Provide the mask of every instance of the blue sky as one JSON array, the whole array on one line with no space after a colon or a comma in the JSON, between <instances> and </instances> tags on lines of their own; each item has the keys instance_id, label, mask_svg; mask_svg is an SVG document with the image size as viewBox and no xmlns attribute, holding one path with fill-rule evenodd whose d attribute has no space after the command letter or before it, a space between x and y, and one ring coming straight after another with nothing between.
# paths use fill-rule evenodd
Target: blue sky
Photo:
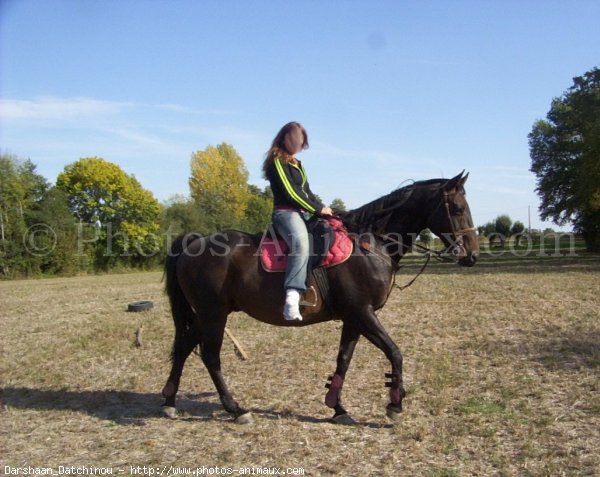
<instances>
[{"instance_id":1,"label":"blue sky","mask_svg":"<svg viewBox=\"0 0 600 477\"><path fill-rule=\"evenodd\" d=\"M161 202L176 194L188 194L189 163L192 152L223 142L231 143L243 158L250 173L250 182L265 187L260 171L263 157L279 127L291 120L301 121L308 130L311 148L300 155L308 171L312 189L328 202L337 197L354 208L413 180L452 176L465 169L471 173L466 189L477 226L504 213L527 224L530 205L532 228L553 226L538 219L535 177L528 171L530 162L527 137L535 120L546 117L551 101L570 87L574 78L600 64L600 2L595 0L484 1L380 1L172 0L0 0L0 150L31 160L51 183L66 165L84 157L101 156L135 175Z\"/></svg>"}]
</instances>

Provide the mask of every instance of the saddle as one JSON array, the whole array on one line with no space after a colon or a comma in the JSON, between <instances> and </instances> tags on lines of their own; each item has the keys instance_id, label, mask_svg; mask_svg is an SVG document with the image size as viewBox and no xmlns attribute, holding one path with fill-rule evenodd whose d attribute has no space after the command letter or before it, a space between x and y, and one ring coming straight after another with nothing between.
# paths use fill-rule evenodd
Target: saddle
<instances>
[{"instance_id":1,"label":"saddle","mask_svg":"<svg viewBox=\"0 0 600 477\"><path fill-rule=\"evenodd\" d=\"M309 238L311 242L310 250L309 273L318 267L329 268L344 262L350 257L353 251L353 242L349 236L347 231L340 219L333 217L325 219L320 218L308 223ZM270 225L261 242L260 249L260 261L264 270L270 272L285 272L287 264L289 250L286 242L275 234L272 225Z\"/></svg>"}]
</instances>

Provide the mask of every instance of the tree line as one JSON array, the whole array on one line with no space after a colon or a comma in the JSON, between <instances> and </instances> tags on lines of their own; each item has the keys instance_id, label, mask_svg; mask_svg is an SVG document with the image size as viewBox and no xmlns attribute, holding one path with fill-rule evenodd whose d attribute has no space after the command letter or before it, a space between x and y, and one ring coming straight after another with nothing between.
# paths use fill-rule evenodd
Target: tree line
<instances>
[{"instance_id":1,"label":"tree line","mask_svg":"<svg viewBox=\"0 0 600 477\"><path fill-rule=\"evenodd\" d=\"M192 153L188 196L174 196L162 204L132 175L125 172L117 165L98 157L83 158L66 166L53 185L37 172L34 162L6 154L0 154L0 277L25 277L45 274L62 275L133 268L153 268L163 262L171 239L182 233L208 234L228 227L258 233L264 230L270 221L272 206L272 193L268 186L263 189L248 183L249 174L241 157L231 145L223 143ZM335 199L331 206L341 211L345 208L341 199Z\"/></svg>"},{"instance_id":2,"label":"tree line","mask_svg":"<svg viewBox=\"0 0 600 477\"><path fill-rule=\"evenodd\" d=\"M506 240L511 237L516 237L517 243L525 230L525 227L523 223L519 221L512 222L512 219L506 213L498 216L495 220L490 221L481 226L477 227L478 232L480 236L484 236L488 238L492 247L497 240L503 247Z\"/></svg>"},{"instance_id":3,"label":"tree line","mask_svg":"<svg viewBox=\"0 0 600 477\"><path fill-rule=\"evenodd\" d=\"M248 172L242 159L231 145L223 143L192 154L188 196L176 196L162 204L132 176L118 166L98 157L83 158L65 167L53 185L37 172L34 162L0 153L0 276L18 277L45 274L71 274L127 267L153 267L164 259L170 239L183 232L208 233L226 228L236 228L256 233L263 231L270 220L272 197L270 189L248 184ZM600 71L597 67L573 79L573 84L561 97L553 99L546 120L536 121L528 137L532 172L536 175L541 217L562 225L569 223L582 235L589 250L600 251ZM479 228L480 234L499 238L523 235L524 225L502 215ZM339 198L330 205L339 211L346 208Z\"/></svg>"}]
</instances>

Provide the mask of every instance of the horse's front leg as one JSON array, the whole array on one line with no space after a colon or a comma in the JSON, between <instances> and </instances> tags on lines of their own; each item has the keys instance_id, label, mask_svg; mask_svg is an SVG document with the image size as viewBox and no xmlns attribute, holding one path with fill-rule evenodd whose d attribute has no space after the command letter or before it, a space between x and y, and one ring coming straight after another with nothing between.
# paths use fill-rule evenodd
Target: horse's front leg
<instances>
[{"instance_id":1,"label":"horse's front leg","mask_svg":"<svg viewBox=\"0 0 600 477\"><path fill-rule=\"evenodd\" d=\"M369 309L358 315L355 324L359 331L363 335L378 348L382 350L392 365L392 373L386 373L386 377L390 378L390 382L386 383L386 386L390 387L390 402L387 407L387 416L392 419L396 419L402 411L402 402L406 394L403 384L403 376L402 372L403 358L400 350L383 327L371 307Z\"/></svg>"},{"instance_id":2,"label":"horse's front leg","mask_svg":"<svg viewBox=\"0 0 600 477\"><path fill-rule=\"evenodd\" d=\"M325 386L329 388L325 398L325 402L327 406L334 409L335 413L332 419L334 422L342 424L351 424L355 423L341 403L341 393L345 377L357 343L360 336L359 332L352 324L344 323L342 330L335 374L329 378L330 382Z\"/></svg>"}]
</instances>

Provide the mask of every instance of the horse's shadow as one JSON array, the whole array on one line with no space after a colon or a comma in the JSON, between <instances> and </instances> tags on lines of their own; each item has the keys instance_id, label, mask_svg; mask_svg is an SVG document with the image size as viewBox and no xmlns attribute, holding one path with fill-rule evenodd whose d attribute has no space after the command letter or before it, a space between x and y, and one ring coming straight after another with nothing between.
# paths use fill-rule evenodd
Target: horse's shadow
<instances>
[{"instance_id":1,"label":"horse's shadow","mask_svg":"<svg viewBox=\"0 0 600 477\"><path fill-rule=\"evenodd\" d=\"M58 389L40 389L24 387L5 387L0 389L0 400L5 409L21 409L47 411L71 411L85 414L121 425L145 426L147 419L162 417L161 407L162 399L159 394L117 390L80 390ZM178 398L177 404L179 415L178 420L189 421L233 421L223 409L216 392L204 392L195 394L184 394ZM257 409L250 409L256 415L266 419L277 420L286 418L312 424L323 424L331 422L329 418L322 418L290 412L281 412L271 409ZM388 424L364 423L358 422L356 426L378 428L392 426Z\"/></svg>"},{"instance_id":2,"label":"horse's shadow","mask_svg":"<svg viewBox=\"0 0 600 477\"><path fill-rule=\"evenodd\" d=\"M122 425L145 425L146 419L162 416L160 407L162 400L158 394L118 390L81 390L59 389L42 389L22 387L3 387L1 391L1 400L4 407L10 409L18 409L62 411L71 411L85 414ZM214 393L202 393L200 394L188 394L179 399L178 405L185 419L210 420L217 411L221 409L220 403L214 402Z\"/></svg>"}]
</instances>

